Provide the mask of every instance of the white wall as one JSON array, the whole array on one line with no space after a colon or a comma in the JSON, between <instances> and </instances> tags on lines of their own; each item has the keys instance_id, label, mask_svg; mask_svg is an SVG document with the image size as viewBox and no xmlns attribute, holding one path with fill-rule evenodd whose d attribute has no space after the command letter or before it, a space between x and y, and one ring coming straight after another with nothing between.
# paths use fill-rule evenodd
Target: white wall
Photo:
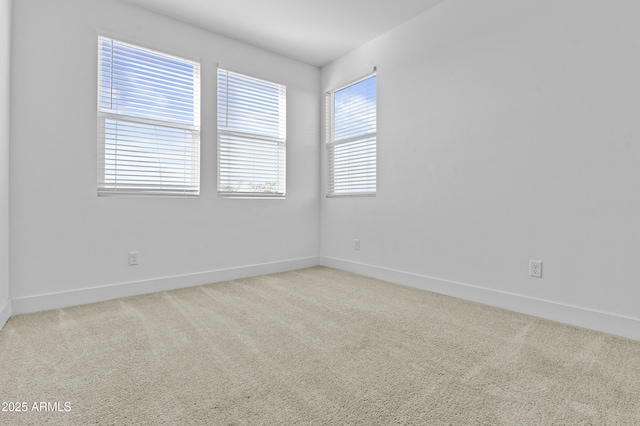
<instances>
[{"instance_id":1,"label":"white wall","mask_svg":"<svg viewBox=\"0 0 640 426\"><path fill-rule=\"evenodd\" d=\"M11 225L11 296L15 313L54 307L241 276L317 264L319 241L319 173L318 154L319 116L318 69L116 1L56 0L21 0L14 3L12 76ZM96 192L97 131L96 127L97 31L139 44L202 61L202 158L201 195L197 198L97 197ZM217 62L223 67L287 85L288 106L287 195L285 200L224 199L216 197L216 152L215 91ZM140 252L140 266L128 267L127 252Z\"/></svg>"},{"instance_id":2,"label":"white wall","mask_svg":"<svg viewBox=\"0 0 640 426\"><path fill-rule=\"evenodd\" d=\"M319 245L322 263L449 294L640 339L639 288L635 268L640 254L640 143L640 103L639 6L636 1L552 0L513 2L506 0L448 0L378 39L359 48L322 70L307 66L116 1L56 0L19 0L12 11L10 196L7 183L8 125L0 136L0 233L6 233L10 209L11 297L14 313L18 313L315 264ZM101 30L126 40L202 61L202 193L198 199L96 197L96 33ZM238 200L218 198L215 193L215 63L224 67L288 85L288 194L286 200ZM326 157L318 169L319 90L338 86L370 71L375 64L378 68L378 194L376 198L324 199ZM8 37L3 37L0 52L0 120L8 121ZM0 243L0 303L6 302L8 256L5 236ZM527 276L528 259L544 260L544 278L540 281ZM1 27L9 32L9 1L2 0ZM127 267L127 251L139 250L141 266ZM353 251L353 238L361 239L361 250Z\"/></svg>"},{"instance_id":3,"label":"white wall","mask_svg":"<svg viewBox=\"0 0 640 426\"><path fill-rule=\"evenodd\" d=\"M378 66L378 195L374 198L321 200L321 254L323 263L488 303L640 339L638 267L640 256L640 30L640 4L636 1L567 0L503 1L448 0L322 69L322 90L331 89ZM544 279L528 278L528 259L544 261ZM353 250L353 238L361 239L361 251ZM323 193L326 161L323 157Z\"/></svg>"},{"instance_id":4,"label":"white wall","mask_svg":"<svg viewBox=\"0 0 640 426\"><path fill-rule=\"evenodd\" d=\"M0 329L4 325L10 314L9 297L9 155L10 125L10 60L11 28L11 0L0 0Z\"/></svg>"}]
</instances>

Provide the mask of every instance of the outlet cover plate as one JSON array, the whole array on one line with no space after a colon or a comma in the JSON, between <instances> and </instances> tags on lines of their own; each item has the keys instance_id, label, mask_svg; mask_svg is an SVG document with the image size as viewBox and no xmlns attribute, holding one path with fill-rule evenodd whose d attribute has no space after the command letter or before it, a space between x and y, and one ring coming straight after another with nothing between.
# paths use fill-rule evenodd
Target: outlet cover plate
<instances>
[{"instance_id":1,"label":"outlet cover plate","mask_svg":"<svg viewBox=\"0 0 640 426\"><path fill-rule=\"evenodd\" d=\"M529 267L529 276L531 277L538 278L542 278L542 268L543 262L538 260L530 260Z\"/></svg>"}]
</instances>

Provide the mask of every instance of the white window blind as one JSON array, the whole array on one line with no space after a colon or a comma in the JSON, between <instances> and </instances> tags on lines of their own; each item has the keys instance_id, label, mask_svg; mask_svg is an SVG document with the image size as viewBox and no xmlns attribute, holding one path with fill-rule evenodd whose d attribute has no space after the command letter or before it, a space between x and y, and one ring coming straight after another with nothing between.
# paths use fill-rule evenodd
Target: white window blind
<instances>
[{"instance_id":1,"label":"white window blind","mask_svg":"<svg viewBox=\"0 0 640 426\"><path fill-rule=\"evenodd\" d=\"M200 157L200 67L198 63L104 37L98 37L98 112L99 132L98 195L134 194L139 195L199 195Z\"/></svg>"},{"instance_id":2,"label":"white window blind","mask_svg":"<svg viewBox=\"0 0 640 426\"><path fill-rule=\"evenodd\" d=\"M328 92L326 96L326 103L328 178L328 196L357 196L376 195L376 149L377 137L376 90L376 76L372 75L343 88Z\"/></svg>"},{"instance_id":3,"label":"white window blind","mask_svg":"<svg viewBox=\"0 0 640 426\"><path fill-rule=\"evenodd\" d=\"M218 191L219 195L236 196L284 197L286 190L286 86L280 85L218 68Z\"/></svg>"}]
</instances>

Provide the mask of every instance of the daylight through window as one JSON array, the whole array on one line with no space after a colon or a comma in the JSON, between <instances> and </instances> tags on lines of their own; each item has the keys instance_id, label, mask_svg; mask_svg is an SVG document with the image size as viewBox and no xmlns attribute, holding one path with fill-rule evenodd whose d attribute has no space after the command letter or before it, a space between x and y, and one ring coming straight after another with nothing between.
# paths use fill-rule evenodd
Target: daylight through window
<instances>
[{"instance_id":1,"label":"daylight through window","mask_svg":"<svg viewBox=\"0 0 640 426\"><path fill-rule=\"evenodd\" d=\"M98 106L99 140L98 195L132 194L141 195L199 195L200 155L200 67L198 63L100 36L98 42Z\"/></svg>"},{"instance_id":2,"label":"daylight through window","mask_svg":"<svg viewBox=\"0 0 640 426\"><path fill-rule=\"evenodd\" d=\"M280 85L218 68L218 194L226 196L284 197L286 190L286 86Z\"/></svg>"},{"instance_id":3,"label":"daylight through window","mask_svg":"<svg viewBox=\"0 0 640 426\"><path fill-rule=\"evenodd\" d=\"M328 191L327 196L371 196L376 194L376 156L377 134L376 99L376 75L371 75L357 82L336 90L328 92L326 96L326 121L328 176Z\"/></svg>"}]
</instances>

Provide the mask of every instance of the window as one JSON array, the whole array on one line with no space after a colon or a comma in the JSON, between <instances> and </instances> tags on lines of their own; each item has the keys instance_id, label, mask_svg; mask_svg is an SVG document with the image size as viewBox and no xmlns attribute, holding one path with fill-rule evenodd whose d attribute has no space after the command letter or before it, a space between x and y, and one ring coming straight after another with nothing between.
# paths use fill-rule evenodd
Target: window
<instances>
[{"instance_id":1,"label":"window","mask_svg":"<svg viewBox=\"0 0 640 426\"><path fill-rule=\"evenodd\" d=\"M286 190L286 86L261 80L218 68L218 191L219 195L235 196L284 197Z\"/></svg>"},{"instance_id":2,"label":"window","mask_svg":"<svg viewBox=\"0 0 640 426\"><path fill-rule=\"evenodd\" d=\"M328 197L337 196L374 196L376 192L376 146L377 142L376 93L376 74L367 77L345 87L326 93L326 125L328 172Z\"/></svg>"},{"instance_id":3,"label":"window","mask_svg":"<svg viewBox=\"0 0 640 426\"><path fill-rule=\"evenodd\" d=\"M198 63L103 37L98 38L98 121L99 132L98 195L134 194L139 195L199 195L200 109L200 67Z\"/></svg>"}]
</instances>

